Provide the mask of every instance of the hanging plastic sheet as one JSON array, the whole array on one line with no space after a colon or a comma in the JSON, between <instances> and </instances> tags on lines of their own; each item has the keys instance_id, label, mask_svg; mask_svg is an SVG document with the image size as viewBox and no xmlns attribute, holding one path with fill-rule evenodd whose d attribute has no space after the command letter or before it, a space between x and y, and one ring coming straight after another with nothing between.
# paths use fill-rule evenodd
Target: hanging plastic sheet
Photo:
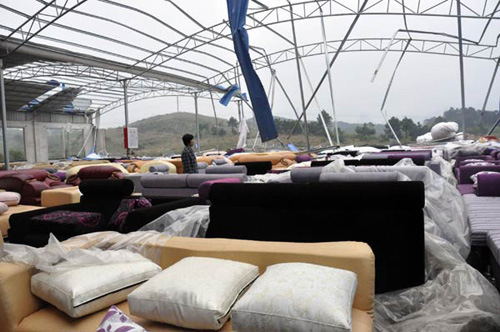
<instances>
[{"instance_id":1,"label":"hanging plastic sheet","mask_svg":"<svg viewBox=\"0 0 500 332\"><path fill-rule=\"evenodd\" d=\"M264 142L277 138L278 134L267 96L263 86L258 76L253 67L249 52L249 41L247 32L244 27L246 19L246 15L248 7L248 0L227 0L229 22L236 55L240 64L250 97L253 109L261 137L263 143Z\"/></svg>"},{"instance_id":2,"label":"hanging plastic sheet","mask_svg":"<svg viewBox=\"0 0 500 332\"><path fill-rule=\"evenodd\" d=\"M229 103L231 99L236 93L240 91L240 87L237 85L231 85L227 90L227 91L219 101L219 103L225 106L227 106Z\"/></svg>"}]
</instances>

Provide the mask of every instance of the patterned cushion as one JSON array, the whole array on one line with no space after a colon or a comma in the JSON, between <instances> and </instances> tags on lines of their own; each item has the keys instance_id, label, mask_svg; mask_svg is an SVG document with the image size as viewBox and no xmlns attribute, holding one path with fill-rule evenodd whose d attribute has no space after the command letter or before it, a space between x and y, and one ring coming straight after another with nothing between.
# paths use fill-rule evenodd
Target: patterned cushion
<instances>
[{"instance_id":1,"label":"patterned cushion","mask_svg":"<svg viewBox=\"0 0 500 332\"><path fill-rule=\"evenodd\" d=\"M138 197L140 198L123 199L120 204L118 208L112 216L109 222L109 226L113 229L120 231L124 230L123 229L124 223L129 212L139 208L147 207L151 207L152 205L149 200L143 197Z\"/></svg>"},{"instance_id":2,"label":"patterned cushion","mask_svg":"<svg viewBox=\"0 0 500 332\"><path fill-rule=\"evenodd\" d=\"M266 271L250 288L234 306L231 316L233 330L240 331L322 331L340 332L351 331L352 325L352 305L357 287L357 276L353 272L324 266L302 263L286 263L269 266Z\"/></svg>"},{"instance_id":3,"label":"patterned cushion","mask_svg":"<svg viewBox=\"0 0 500 332\"><path fill-rule=\"evenodd\" d=\"M100 324L96 332L117 332L124 331L131 332L146 332L146 330L139 325L135 323L119 309L115 306L111 306L104 318Z\"/></svg>"},{"instance_id":4,"label":"patterned cushion","mask_svg":"<svg viewBox=\"0 0 500 332\"><path fill-rule=\"evenodd\" d=\"M60 210L47 213L32 217L31 220L36 223L43 226L47 226L49 231L56 232L66 232L71 231L77 233L82 233L99 230L104 226L104 219L102 213L76 211Z\"/></svg>"}]
</instances>

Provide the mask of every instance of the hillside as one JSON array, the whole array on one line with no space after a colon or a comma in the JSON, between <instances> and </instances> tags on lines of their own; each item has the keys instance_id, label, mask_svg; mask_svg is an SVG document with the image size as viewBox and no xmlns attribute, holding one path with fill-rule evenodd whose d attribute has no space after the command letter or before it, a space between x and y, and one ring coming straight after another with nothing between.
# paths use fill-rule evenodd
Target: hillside
<instances>
[{"instance_id":1,"label":"hillside","mask_svg":"<svg viewBox=\"0 0 500 332\"><path fill-rule=\"evenodd\" d=\"M169 155L181 152L183 145L181 139L182 135L186 133L195 134L195 117L193 113L180 112L155 116L131 123L130 127L138 127L139 137L139 149L135 150L135 154L139 156L147 155L152 156ZM219 137L216 136L215 117L200 115L199 120L201 150L205 150L218 148L225 150L234 148L238 139L238 122L233 120L230 124L229 119L219 119ZM415 137L429 131L434 123L442 121L455 121L461 124L461 113L458 109L451 108L441 116L425 120L423 127L420 123L415 124L409 119L403 119L399 124L393 123L393 119L399 122L398 118L391 118L391 122L401 140L406 144L415 142ZM339 121L341 144L372 144L380 145L393 143L391 135L387 135L384 124L374 124L371 128L376 131L366 136L356 132L357 126L362 128L363 124L356 124ZM467 132L475 137L485 134L498 117L498 111L491 111L481 112L469 107L466 112L467 126ZM299 126L293 136L287 141L288 135L294 124L294 120L281 117L275 117L276 123L281 141L285 143L292 142L295 146L304 148L306 144L304 136L300 131ZM122 127L106 129L106 141L107 151L112 154L120 154L124 153ZM309 119L310 144L314 148L324 147L329 145L322 126L318 119ZM250 131L248 138L247 145L251 147L257 131L257 126L254 118L246 120ZM408 120L414 128L409 130L412 134L404 133L404 122ZM266 146L269 148L280 147L278 142L274 141ZM330 125L331 136L334 141L333 125ZM500 135L500 127L495 133Z\"/></svg>"},{"instance_id":2,"label":"hillside","mask_svg":"<svg viewBox=\"0 0 500 332\"><path fill-rule=\"evenodd\" d=\"M130 127L138 127L139 139L139 149L135 150L136 155L140 156L145 155L156 156L180 153L183 147L181 139L183 134L188 133L195 135L195 117L193 113L179 112L150 117L131 123ZM201 149L206 150L219 147L224 150L234 148L238 139L237 126L230 127L227 119L218 119L220 131L219 139L216 137L215 118L209 116L199 115ZM106 129L106 145L108 153L117 154L123 153L123 127ZM313 146L327 146L328 142L322 128L318 134L310 134L310 141ZM247 120L250 133L247 145L253 145L253 140L257 132L257 126L254 118ZM339 128L346 134L355 134L355 128L361 124L353 124L340 121ZM298 132L289 139L297 146L306 146L304 135ZM384 124L375 124L377 135L383 132ZM281 139L285 144L289 131L279 133ZM293 124L293 120L279 117L277 119ZM317 122L313 118L310 123Z\"/></svg>"}]
</instances>

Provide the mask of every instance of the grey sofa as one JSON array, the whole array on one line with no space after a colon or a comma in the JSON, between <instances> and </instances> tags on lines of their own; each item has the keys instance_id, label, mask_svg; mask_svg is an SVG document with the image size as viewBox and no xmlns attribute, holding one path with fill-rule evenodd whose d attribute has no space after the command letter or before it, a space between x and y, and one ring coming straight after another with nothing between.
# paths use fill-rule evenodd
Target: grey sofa
<instances>
[{"instance_id":1,"label":"grey sofa","mask_svg":"<svg viewBox=\"0 0 500 332\"><path fill-rule=\"evenodd\" d=\"M208 181L227 178L238 178L241 182L245 182L247 180L247 176L241 173L227 174L172 174L146 173L141 177L142 195L148 198L176 198L189 197L198 193L198 188L203 182Z\"/></svg>"}]
</instances>

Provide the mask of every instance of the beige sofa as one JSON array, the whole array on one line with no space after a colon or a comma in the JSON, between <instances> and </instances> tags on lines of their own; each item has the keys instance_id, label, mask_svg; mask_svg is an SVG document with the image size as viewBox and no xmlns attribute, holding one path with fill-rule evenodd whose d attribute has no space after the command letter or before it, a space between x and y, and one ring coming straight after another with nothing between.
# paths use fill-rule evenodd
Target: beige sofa
<instances>
[{"instance_id":1,"label":"beige sofa","mask_svg":"<svg viewBox=\"0 0 500 332\"><path fill-rule=\"evenodd\" d=\"M374 256L369 246L358 242L302 243L265 242L221 239L181 238L173 236L161 245L149 245L148 249L160 253L160 266L166 268L185 257L194 256L214 257L240 261L258 265L262 273L270 265L285 262L306 262L354 271L358 277L358 287L353 304L352 331L357 332L373 331L374 289ZM31 273L27 267L13 264L0 262L0 325L4 332L18 331L31 332L51 332L66 331L79 332L95 331L105 314L106 309L79 319L73 319L32 295L30 291L30 281ZM150 331L187 331L183 329L131 316L133 320ZM66 243L71 246L88 247L93 244L70 240ZM129 315L128 304L124 302L117 306ZM220 331L232 331L230 320Z\"/></svg>"}]
</instances>

